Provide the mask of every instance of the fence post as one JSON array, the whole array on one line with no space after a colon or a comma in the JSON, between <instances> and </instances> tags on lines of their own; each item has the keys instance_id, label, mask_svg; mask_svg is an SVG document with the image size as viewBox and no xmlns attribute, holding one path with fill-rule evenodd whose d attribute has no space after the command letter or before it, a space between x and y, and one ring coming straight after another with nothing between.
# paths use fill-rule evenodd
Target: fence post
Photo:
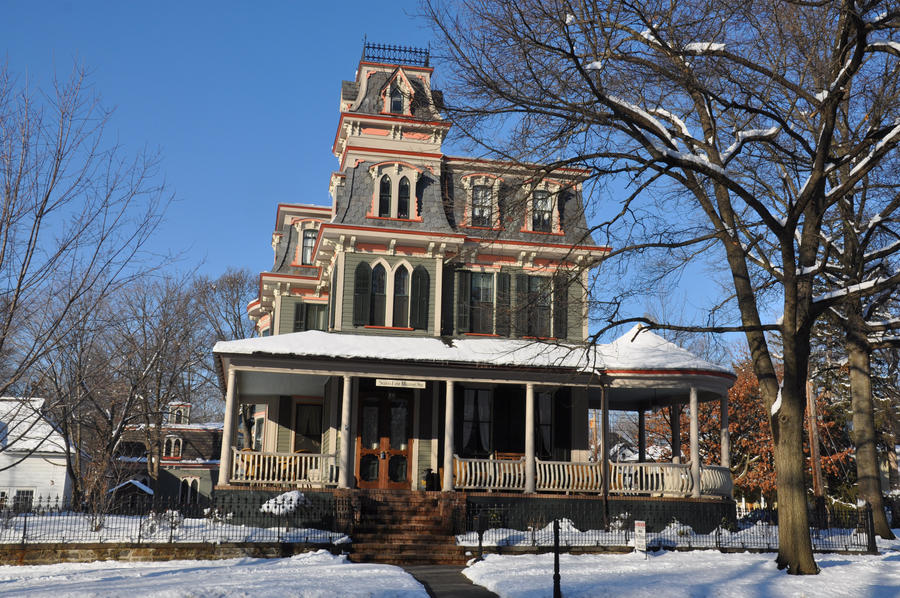
<instances>
[{"instance_id":1,"label":"fence post","mask_svg":"<svg viewBox=\"0 0 900 598\"><path fill-rule=\"evenodd\" d=\"M874 554L878 554L875 537L874 523L872 507L870 503L866 500L865 507L865 516L867 539L867 552Z\"/></svg>"},{"instance_id":2,"label":"fence post","mask_svg":"<svg viewBox=\"0 0 900 598\"><path fill-rule=\"evenodd\" d=\"M27 529L28 515L28 511L23 511L23 524L22 545L26 544Z\"/></svg>"},{"instance_id":3,"label":"fence post","mask_svg":"<svg viewBox=\"0 0 900 598\"><path fill-rule=\"evenodd\" d=\"M559 519L554 519L553 523L554 545L554 562L553 585L553 598L562 598L561 590L559 558L560 554L559 537Z\"/></svg>"}]
</instances>

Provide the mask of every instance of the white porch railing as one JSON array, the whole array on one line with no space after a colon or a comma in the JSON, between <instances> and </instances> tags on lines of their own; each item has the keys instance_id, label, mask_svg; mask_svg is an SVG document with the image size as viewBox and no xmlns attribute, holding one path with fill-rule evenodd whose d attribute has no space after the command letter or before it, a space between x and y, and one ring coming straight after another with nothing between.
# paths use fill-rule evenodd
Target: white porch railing
<instances>
[{"instance_id":1,"label":"white porch railing","mask_svg":"<svg viewBox=\"0 0 900 598\"><path fill-rule=\"evenodd\" d=\"M525 457L516 460L498 459L464 459L454 454L454 488L461 489L508 490L524 490L525 484Z\"/></svg>"},{"instance_id":2,"label":"white porch railing","mask_svg":"<svg viewBox=\"0 0 900 598\"><path fill-rule=\"evenodd\" d=\"M573 492L602 492L602 470L600 462L580 462L546 461L536 459L537 478L536 487L538 491Z\"/></svg>"},{"instance_id":3,"label":"white porch railing","mask_svg":"<svg viewBox=\"0 0 900 598\"><path fill-rule=\"evenodd\" d=\"M294 453L275 453L240 450L232 447L232 469L230 478L232 483L275 484L285 484L303 486L315 486L319 487L336 484L337 480L337 469L334 455L328 454Z\"/></svg>"},{"instance_id":4,"label":"white porch railing","mask_svg":"<svg viewBox=\"0 0 900 598\"><path fill-rule=\"evenodd\" d=\"M610 481L609 488L611 493L622 494L645 494L661 496L690 496L693 486L690 469L690 465L669 463L610 463Z\"/></svg>"},{"instance_id":5,"label":"white porch railing","mask_svg":"<svg viewBox=\"0 0 900 598\"><path fill-rule=\"evenodd\" d=\"M701 494L731 497L733 490L733 480L729 468L718 466L701 466Z\"/></svg>"},{"instance_id":6,"label":"white porch railing","mask_svg":"<svg viewBox=\"0 0 900 598\"><path fill-rule=\"evenodd\" d=\"M693 483L689 464L657 463L611 463L609 465L610 476L609 493L621 495L642 495L676 497L688 497L692 495ZM454 455L454 487L461 490L522 491L525 485L525 458L516 460L460 458ZM536 487L537 491L602 493L602 471L600 462L582 462L545 461L536 458ZM732 481L729 468L714 466L702 466L701 471L701 495L731 497Z\"/></svg>"}]
</instances>

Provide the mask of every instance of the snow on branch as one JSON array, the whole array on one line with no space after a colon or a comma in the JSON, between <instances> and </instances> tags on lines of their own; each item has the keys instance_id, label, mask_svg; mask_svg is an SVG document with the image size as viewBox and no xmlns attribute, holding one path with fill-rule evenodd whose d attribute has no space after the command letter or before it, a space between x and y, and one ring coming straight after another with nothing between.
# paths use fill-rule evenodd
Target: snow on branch
<instances>
[{"instance_id":1,"label":"snow on branch","mask_svg":"<svg viewBox=\"0 0 900 598\"><path fill-rule=\"evenodd\" d=\"M874 41L869 44L867 51L884 51L892 54L896 56L900 56L900 43L893 41L886 41L880 40L878 41Z\"/></svg>"},{"instance_id":2,"label":"snow on branch","mask_svg":"<svg viewBox=\"0 0 900 598\"><path fill-rule=\"evenodd\" d=\"M683 49L686 52L698 54L717 52L722 52L726 48L725 44L708 42L696 42L686 44Z\"/></svg>"},{"instance_id":3,"label":"snow on branch","mask_svg":"<svg viewBox=\"0 0 900 598\"><path fill-rule=\"evenodd\" d=\"M745 143L753 141L769 141L775 138L781 129L778 127L772 127L765 129L756 129L741 131L736 134L734 143L725 150L722 154L722 161L727 164L740 150Z\"/></svg>"}]
</instances>

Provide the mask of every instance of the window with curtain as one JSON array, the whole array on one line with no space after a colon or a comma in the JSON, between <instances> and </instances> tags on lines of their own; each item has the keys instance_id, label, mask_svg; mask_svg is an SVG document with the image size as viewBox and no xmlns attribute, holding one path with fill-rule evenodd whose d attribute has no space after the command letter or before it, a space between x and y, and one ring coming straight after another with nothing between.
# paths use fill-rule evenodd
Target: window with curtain
<instances>
[{"instance_id":1,"label":"window with curtain","mask_svg":"<svg viewBox=\"0 0 900 598\"><path fill-rule=\"evenodd\" d=\"M313 263L312 258L317 236L317 231L313 229L308 229L303 231L301 257L301 264L306 265L310 265Z\"/></svg>"},{"instance_id":2,"label":"window with curtain","mask_svg":"<svg viewBox=\"0 0 900 598\"><path fill-rule=\"evenodd\" d=\"M372 269L371 286L369 325L378 326L385 326L386 297L386 270L380 263Z\"/></svg>"},{"instance_id":3,"label":"window with curtain","mask_svg":"<svg viewBox=\"0 0 900 598\"><path fill-rule=\"evenodd\" d=\"M551 221L552 219L551 200L549 192L544 190L537 190L533 192L532 213L532 231L539 232L551 232Z\"/></svg>"},{"instance_id":4,"label":"window with curtain","mask_svg":"<svg viewBox=\"0 0 900 598\"><path fill-rule=\"evenodd\" d=\"M552 455L552 409L553 405L551 392L538 392L536 395L536 412L535 416L536 432L536 455L542 458L550 458Z\"/></svg>"},{"instance_id":5,"label":"window with curtain","mask_svg":"<svg viewBox=\"0 0 900 598\"><path fill-rule=\"evenodd\" d=\"M398 187L398 198L397 217L403 219L408 219L410 216L410 184L407 177L402 177L399 182Z\"/></svg>"},{"instance_id":6,"label":"window with curtain","mask_svg":"<svg viewBox=\"0 0 900 598\"><path fill-rule=\"evenodd\" d=\"M466 388L464 394L461 455L467 457L486 457L491 453L492 449L491 431L492 427L492 391L487 389L470 389Z\"/></svg>"},{"instance_id":7,"label":"window with curtain","mask_svg":"<svg viewBox=\"0 0 900 598\"><path fill-rule=\"evenodd\" d=\"M395 273L394 279L393 318L393 327L407 327L409 322L409 273L405 266L400 266Z\"/></svg>"},{"instance_id":8,"label":"window with curtain","mask_svg":"<svg viewBox=\"0 0 900 598\"><path fill-rule=\"evenodd\" d=\"M487 185L475 185L472 191L472 215L471 222L472 226L485 227L493 227L493 207L492 188Z\"/></svg>"},{"instance_id":9,"label":"window with curtain","mask_svg":"<svg viewBox=\"0 0 900 598\"><path fill-rule=\"evenodd\" d=\"M379 190L379 200L378 217L391 217L391 197L392 193L391 184L391 180L389 176L386 175L381 178Z\"/></svg>"},{"instance_id":10,"label":"window with curtain","mask_svg":"<svg viewBox=\"0 0 900 598\"><path fill-rule=\"evenodd\" d=\"M294 443L293 452L321 453L322 420L322 406L317 404L309 404L297 403L295 412Z\"/></svg>"},{"instance_id":11,"label":"window with curtain","mask_svg":"<svg viewBox=\"0 0 900 598\"><path fill-rule=\"evenodd\" d=\"M471 311L470 332L476 333L493 334L494 299L494 273L484 273L472 272L471 277Z\"/></svg>"}]
</instances>

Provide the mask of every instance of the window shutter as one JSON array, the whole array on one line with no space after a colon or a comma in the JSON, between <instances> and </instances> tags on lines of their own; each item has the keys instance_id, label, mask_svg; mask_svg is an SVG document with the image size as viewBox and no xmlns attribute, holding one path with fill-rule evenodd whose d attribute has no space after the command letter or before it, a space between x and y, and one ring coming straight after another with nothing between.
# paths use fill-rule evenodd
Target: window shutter
<instances>
[{"instance_id":1,"label":"window shutter","mask_svg":"<svg viewBox=\"0 0 900 598\"><path fill-rule=\"evenodd\" d=\"M353 324L357 326L367 325L368 321L370 308L371 269L367 263L362 262L356 266L354 282L354 297Z\"/></svg>"},{"instance_id":2,"label":"window shutter","mask_svg":"<svg viewBox=\"0 0 900 598\"><path fill-rule=\"evenodd\" d=\"M559 339L565 339L568 335L567 329L568 313L568 287L566 275L559 274L554 278L553 297L553 328L552 335Z\"/></svg>"},{"instance_id":3,"label":"window shutter","mask_svg":"<svg viewBox=\"0 0 900 598\"><path fill-rule=\"evenodd\" d=\"M515 332L516 336L523 336L527 334L528 305L528 276L523 274L517 274L516 279L515 327Z\"/></svg>"},{"instance_id":4,"label":"window shutter","mask_svg":"<svg viewBox=\"0 0 900 598\"><path fill-rule=\"evenodd\" d=\"M467 271L457 271L458 288L457 297L457 333L462 333L469 332L470 328L470 312L471 290L471 272Z\"/></svg>"},{"instance_id":5,"label":"window shutter","mask_svg":"<svg viewBox=\"0 0 900 598\"><path fill-rule=\"evenodd\" d=\"M510 332L510 277L509 273L501 272L497 276L497 298L495 328L496 334L502 336L509 336Z\"/></svg>"},{"instance_id":6,"label":"window shutter","mask_svg":"<svg viewBox=\"0 0 900 598\"><path fill-rule=\"evenodd\" d=\"M296 332L306 330L305 319L305 304L301 302L297 302L294 307L294 313L293 332Z\"/></svg>"},{"instance_id":7,"label":"window shutter","mask_svg":"<svg viewBox=\"0 0 900 598\"><path fill-rule=\"evenodd\" d=\"M410 328L427 330L428 326L429 298L429 275L426 269L421 266L417 266L413 271L411 283L410 310Z\"/></svg>"}]
</instances>

